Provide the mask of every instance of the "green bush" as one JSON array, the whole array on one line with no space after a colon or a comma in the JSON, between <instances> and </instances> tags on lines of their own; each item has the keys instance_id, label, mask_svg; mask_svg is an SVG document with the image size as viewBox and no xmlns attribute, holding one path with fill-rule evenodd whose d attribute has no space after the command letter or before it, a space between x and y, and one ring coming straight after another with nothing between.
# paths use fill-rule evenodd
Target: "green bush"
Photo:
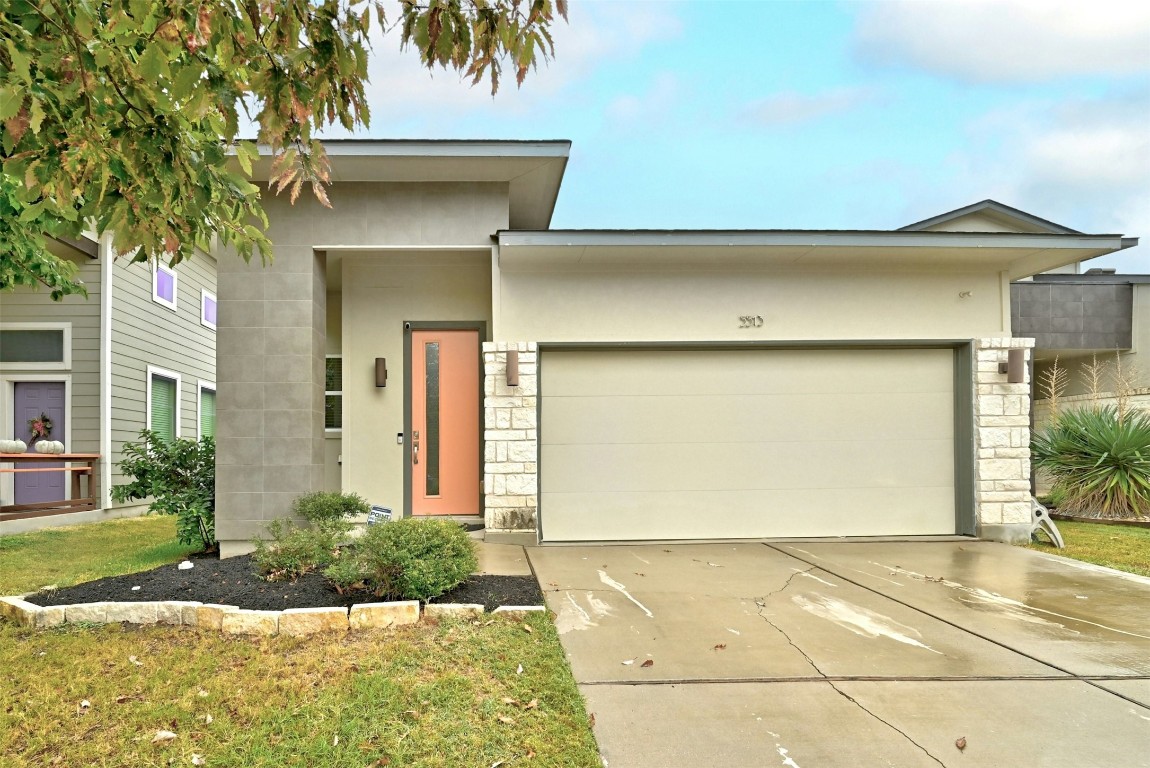
<instances>
[{"instance_id":1,"label":"green bush","mask_svg":"<svg viewBox=\"0 0 1150 768\"><path fill-rule=\"evenodd\" d=\"M293 580L317 568L327 566L334 562L338 553L338 548L346 536L351 526L341 519L319 521L306 528L297 526L290 521L274 520L268 524L267 529L272 538L271 544L264 540L256 540L252 559L267 581Z\"/></svg>"},{"instance_id":2,"label":"green bush","mask_svg":"<svg viewBox=\"0 0 1150 768\"><path fill-rule=\"evenodd\" d=\"M1068 514L1091 517L1120 518L1150 515L1150 412L1132 411L1121 414L1114 406L1096 406L1061 412L1054 422L1033 437L1031 447L1034 464L1049 473L1054 483L1052 494L1060 499L1059 511Z\"/></svg>"},{"instance_id":3,"label":"green bush","mask_svg":"<svg viewBox=\"0 0 1150 768\"><path fill-rule=\"evenodd\" d=\"M327 492L320 491L303 495L293 500L293 513L313 523L328 520L336 520L365 515L370 512L370 506L363 498L353 493Z\"/></svg>"},{"instance_id":4,"label":"green bush","mask_svg":"<svg viewBox=\"0 0 1150 768\"><path fill-rule=\"evenodd\" d=\"M350 551L346 551L325 573L341 593L351 590L363 589L381 598L425 601L438 596L461 584L476 570L477 562L473 542L462 527L451 521L408 518L369 526Z\"/></svg>"},{"instance_id":5,"label":"green bush","mask_svg":"<svg viewBox=\"0 0 1150 768\"><path fill-rule=\"evenodd\" d=\"M154 432L146 430L140 433L141 444L124 444L120 469L123 474L134 479L131 483L114 486L110 494L117 503L152 498L149 512L177 515L177 538L181 544L202 546L207 551L217 546L214 523L215 449L213 437L204 437L197 441L185 439L167 440Z\"/></svg>"}]
</instances>

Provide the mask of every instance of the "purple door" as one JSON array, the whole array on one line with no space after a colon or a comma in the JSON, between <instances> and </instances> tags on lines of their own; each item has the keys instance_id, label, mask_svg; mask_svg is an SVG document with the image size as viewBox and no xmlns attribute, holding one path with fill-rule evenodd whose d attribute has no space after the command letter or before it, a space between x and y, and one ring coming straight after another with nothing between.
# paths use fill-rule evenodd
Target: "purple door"
<instances>
[{"instance_id":1,"label":"purple door","mask_svg":"<svg viewBox=\"0 0 1150 768\"><path fill-rule=\"evenodd\" d=\"M14 382L14 437L27 443L29 452L35 452L29 421L46 414L52 422L51 435L46 439L65 442L65 384L61 382ZM65 500L66 496L65 472L31 472L14 474L14 503L18 505ZM64 466L63 462L15 465L19 468Z\"/></svg>"}]
</instances>

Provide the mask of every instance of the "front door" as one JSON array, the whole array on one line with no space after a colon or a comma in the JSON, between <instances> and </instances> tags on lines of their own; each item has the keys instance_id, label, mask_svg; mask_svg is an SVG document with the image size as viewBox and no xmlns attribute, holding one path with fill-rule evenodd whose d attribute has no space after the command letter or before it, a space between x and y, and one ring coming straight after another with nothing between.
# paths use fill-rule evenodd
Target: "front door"
<instances>
[{"instance_id":1,"label":"front door","mask_svg":"<svg viewBox=\"0 0 1150 768\"><path fill-rule=\"evenodd\" d=\"M65 384L61 382L14 382L14 413L13 436L27 443L29 452L35 452L34 441L29 423L43 415L48 417L52 425L50 435L44 439L65 442ZM65 500L66 496L65 472L19 472L14 474L14 504L30 504ZM52 463L16 464L16 468L37 468L64 467L63 462Z\"/></svg>"},{"instance_id":2,"label":"front door","mask_svg":"<svg viewBox=\"0 0 1150 768\"><path fill-rule=\"evenodd\" d=\"M480 361L478 330L413 330L412 334L410 387L411 407L411 459L412 515L480 515L479 470L480 423L479 379Z\"/></svg>"}]
</instances>

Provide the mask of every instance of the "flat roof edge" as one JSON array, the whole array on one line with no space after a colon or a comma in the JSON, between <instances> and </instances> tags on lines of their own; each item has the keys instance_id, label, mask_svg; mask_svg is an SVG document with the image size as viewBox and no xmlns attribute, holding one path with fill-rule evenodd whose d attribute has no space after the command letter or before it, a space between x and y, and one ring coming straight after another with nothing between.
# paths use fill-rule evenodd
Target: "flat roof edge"
<instances>
[{"instance_id":1,"label":"flat roof edge","mask_svg":"<svg viewBox=\"0 0 1150 768\"><path fill-rule=\"evenodd\" d=\"M572 142L568 140L468 140L447 139L437 140L415 139L320 139L329 156L378 157L410 157L414 158L431 157L526 157L569 158ZM258 147L261 155L270 155L270 147L261 143ZM228 146L228 154L234 154L234 147Z\"/></svg>"},{"instance_id":2,"label":"flat roof edge","mask_svg":"<svg viewBox=\"0 0 1150 768\"><path fill-rule=\"evenodd\" d=\"M1117 251L1137 244L1137 238L1125 238L1119 234L986 233L933 231L871 230L501 230L495 233L501 245L514 246L552 246L571 245L594 246L640 246L663 245L668 246L733 245L750 246L824 241L855 242L861 245L929 245L960 242L968 246L1013 244L1022 247L1037 245L1054 248L1104 244Z\"/></svg>"}]
</instances>

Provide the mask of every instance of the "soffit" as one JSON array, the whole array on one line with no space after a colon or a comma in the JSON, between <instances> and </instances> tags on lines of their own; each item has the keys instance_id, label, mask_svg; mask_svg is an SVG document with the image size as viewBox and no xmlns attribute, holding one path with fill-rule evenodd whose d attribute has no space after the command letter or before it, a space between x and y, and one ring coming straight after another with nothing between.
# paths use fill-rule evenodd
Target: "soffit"
<instances>
[{"instance_id":1,"label":"soffit","mask_svg":"<svg viewBox=\"0 0 1150 768\"><path fill-rule=\"evenodd\" d=\"M509 190L509 226L513 229L544 229L549 226L566 166L570 145L568 141L535 141L516 142L452 141L333 140L323 142L332 166L332 182L425 183L507 183ZM253 181L266 181L270 172L271 156L262 158L253 166Z\"/></svg>"},{"instance_id":2,"label":"soffit","mask_svg":"<svg viewBox=\"0 0 1150 768\"><path fill-rule=\"evenodd\" d=\"M739 232L678 231L672 232L551 231L547 232L499 232L501 269L549 270L651 268L734 268L855 269L988 271L1007 272L1011 280L1136 245L1137 240L1114 235L984 234L928 232L743 231Z\"/></svg>"}]
</instances>

